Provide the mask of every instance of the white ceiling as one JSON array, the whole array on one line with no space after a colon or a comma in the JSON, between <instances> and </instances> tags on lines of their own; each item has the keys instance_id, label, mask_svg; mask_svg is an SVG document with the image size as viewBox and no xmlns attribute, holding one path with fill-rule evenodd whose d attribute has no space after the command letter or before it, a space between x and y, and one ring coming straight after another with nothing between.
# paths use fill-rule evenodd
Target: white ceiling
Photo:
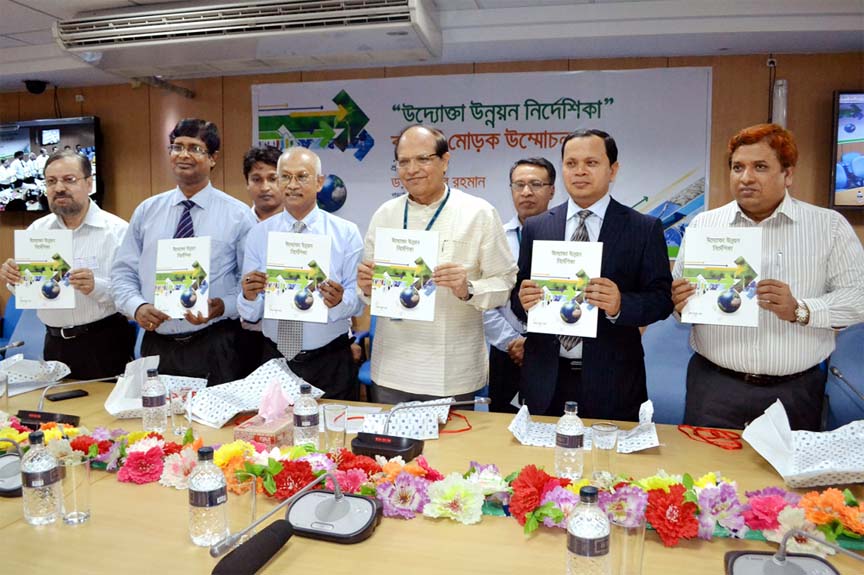
<instances>
[{"instance_id":1,"label":"white ceiling","mask_svg":"<svg viewBox=\"0 0 864 575\"><path fill-rule=\"evenodd\" d=\"M864 51L864 0L455 0L433 0L443 35L443 55L435 63L484 62L520 60L771 53L795 53ZM0 91L20 91L24 79L40 79L62 87L119 83L125 80L92 67L67 53L54 43L50 29L54 21L71 18L85 11L142 7L152 9L160 0L0 0ZM188 4L223 4L234 0L205 0Z\"/></svg>"}]
</instances>

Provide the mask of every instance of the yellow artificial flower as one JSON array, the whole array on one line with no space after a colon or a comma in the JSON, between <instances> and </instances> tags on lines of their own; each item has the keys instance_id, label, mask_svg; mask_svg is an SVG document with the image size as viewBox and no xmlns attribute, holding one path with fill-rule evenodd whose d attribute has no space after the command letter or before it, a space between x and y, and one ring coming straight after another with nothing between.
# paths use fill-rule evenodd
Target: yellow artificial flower
<instances>
[{"instance_id":1,"label":"yellow artificial flower","mask_svg":"<svg viewBox=\"0 0 864 575\"><path fill-rule=\"evenodd\" d=\"M591 485L591 480L587 478L583 478L576 482L571 482L565 489L569 490L574 493L578 495L581 488L585 486Z\"/></svg>"},{"instance_id":2,"label":"yellow artificial flower","mask_svg":"<svg viewBox=\"0 0 864 575\"><path fill-rule=\"evenodd\" d=\"M717 487L717 476L715 472L709 472L704 475L696 480L695 479L694 486L700 488L713 487Z\"/></svg>"},{"instance_id":3,"label":"yellow artificial flower","mask_svg":"<svg viewBox=\"0 0 864 575\"><path fill-rule=\"evenodd\" d=\"M233 442L224 444L217 449L214 454L214 464L222 468L236 457L243 458L250 456L255 453L254 447L248 442L241 440L237 440Z\"/></svg>"},{"instance_id":4,"label":"yellow artificial flower","mask_svg":"<svg viewBox=\"0 0 864 575\"><path fill-rule=\"evenodd\" d=\"M668 493L670 490L670 486L682 483L682 476L678 475L669 475L662 469L655 475L637 480L634 484L646 491L649 491L655 489L661 489Z\"/></svg>"},{"instance_id":5,"label":"yellow artificial flower","mask_svg":"<svg viewBox=\"0 0 864 575\"><path fill-rule=\"evenodd\" d=\"M24 446L28 440L28 432L19 432L11 427L5 427L0 430L0 438L4 438L13 440ZM14 446L7 442L0 442L0 450L5 451L14 450Z\"/></svg>"}]
</instances>

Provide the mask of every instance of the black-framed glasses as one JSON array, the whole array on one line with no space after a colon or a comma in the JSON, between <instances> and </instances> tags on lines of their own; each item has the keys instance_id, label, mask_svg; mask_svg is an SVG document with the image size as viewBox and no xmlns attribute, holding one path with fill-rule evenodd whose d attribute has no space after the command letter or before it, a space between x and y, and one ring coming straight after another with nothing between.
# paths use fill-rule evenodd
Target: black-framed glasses
<instances>
[{"instance_id":1,"label":"black-framed glasses","mask_svg":"<svg viewBox=\"0 0 864 575\"><path fill-rule=\"evenodd\" d=\"M527 185L531 191L535 193L541 191L545 187L552 185L550 182L545 182L538 180L534 180L526 182L521 180L510 183L510 188L512 192L519 192L523 190Z\"/></svg>"},{"instance_id":2,"label":"black-framed glasses","mask_svg":"<svg viewBox=\"0 0 864 575\"><path fill-rule=\"evenodd\" d=\"M179 155L185 152L191 155L201 157L209 155L209 153L206 147L195 144L184 146L176 143L174 144L170 144L167 148L170 155Z\"/></svg>"}]
</instances>

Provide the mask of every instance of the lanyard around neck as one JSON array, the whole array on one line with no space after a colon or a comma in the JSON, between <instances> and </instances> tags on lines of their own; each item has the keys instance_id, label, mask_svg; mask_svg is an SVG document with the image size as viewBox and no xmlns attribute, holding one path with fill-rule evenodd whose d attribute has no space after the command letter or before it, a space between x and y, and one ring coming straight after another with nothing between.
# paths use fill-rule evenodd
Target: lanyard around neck
<instances>
[{"instance_id":1,"label":"lanyard around neck","mask_svg":"<svg viewBox=\"0 0 864 575\"><path fill-rule=\"evenodd\" d=\"M448 201L450 196L450 189L448 185L446 194L443 200L426 226L425 231L429 231L432 227ZM408 229L408 210L409 198L407 193L406 198L403 215L403 229Z\"/></svg>"}]
</instances>

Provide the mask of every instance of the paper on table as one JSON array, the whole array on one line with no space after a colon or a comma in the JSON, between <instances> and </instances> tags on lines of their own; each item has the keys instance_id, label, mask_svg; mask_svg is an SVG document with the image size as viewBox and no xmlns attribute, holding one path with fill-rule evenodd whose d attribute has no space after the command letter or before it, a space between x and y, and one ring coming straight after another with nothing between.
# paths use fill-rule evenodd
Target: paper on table
<instances>
[{"instance_id":1,"label":"paper on table","mask_svg":"<svg viewBox=\"0 0 864 575\"><path fill-rule=\"evenodd\" d=\"M864 481L864 420L855 421L835 430L826 432L792 431L782 402L778 400L745 429L742 436L754 449L768 461L783 478L787 485L794 488L830 485L860 483Z\"/></svg>"},{"instance_id":2,"label":"paper on table","mask_svg":"<svg viewBox=\"0 0 864 575\"><path fill-rule=\"evenodd\" d=\"M362 431L368 433L383 434L388 416L390 420L387 435L422 440L437 439L439 435L438 425L446 423L449 411L449 404L399 410L392 414L388 412L377 414L369 414L364 419ZM422 406L440 401L444 398L423 402L416 401L397 404L391 410L401 406L415 405Z\"/></svg>"},{"instance_id":3,"label":"paper on table","mask_svg":"<svg viewBox=\"0 0 864 575\"><path fill-rule=\"evenodd\" d=\"M356 434L362 431L365 420L369 415L379 413L383 410L379 407L369 406L364 406L348 405L348 420L346 424L346 434ZM319 432L325 433L325 421L323 411L323 404L319 406Z\"/></svg>"},{"instance_id":4,"label":"paper on table","mask_svg":"<svg viewBox=\"0 0 864 575\"><path fill-rule=\"evenodd\" d=\"M140 418L142 414L141 391L148 369L157 369L159 364L159 356L148 356L127 363L123 376L119 378L106 400L104 405L107 412L118 419L125 419ZM207 383L206 379L163 374L159 374L159 378L171 397L181 390L199 391L206 388ZM173 401L169 403L175 414L182 414L185 408L179 402Z\"/></svg>"},{"instance_id":5,"label":"paper on table","mask_svg":"<svg viewBox=\"0 0 864 575\"><path fill-rule=\"evenodd\" d=\"M43 388L60 381L72 371L64 363L57 361L44 361L24 359L23 354L17 354L0 362L0 371L8 373L9 383L9 396L13 397L37 389Z\"/></svg>"},{"instance_id":6,"label":"paper on table","mask_svg":"<svg viewBox=\"0 0 864 575\"><path fill-rule=\"evenodd\" d=\"M630 453L659 446L659 440L656 433L656 425L652 422L653 416L653 403L649 400L640 406L640 423L632 429L625 431L620 431L617 449L617 453ZM536 422L532 420L527 406L523 405L508 427L508 429L521 444L532 446L553 448L555 444L555 424ZM590 450L592 444L590 427L586 427L583 439L583 449Z\"/></svg>"}]
</instances>

